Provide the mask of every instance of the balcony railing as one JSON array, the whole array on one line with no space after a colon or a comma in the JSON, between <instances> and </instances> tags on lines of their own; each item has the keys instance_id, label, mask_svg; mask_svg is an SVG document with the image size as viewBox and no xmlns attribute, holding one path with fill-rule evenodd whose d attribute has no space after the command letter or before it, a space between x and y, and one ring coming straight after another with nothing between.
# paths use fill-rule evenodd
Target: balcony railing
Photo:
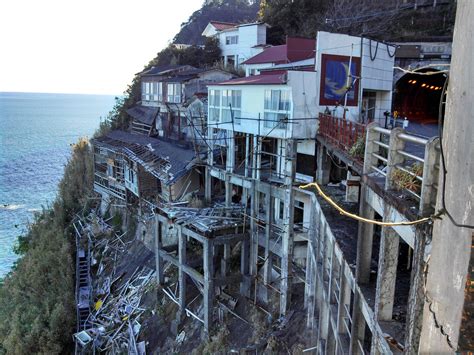
<instances>
[{"instance_id":1,"label":"balcony railing","mask_svg":"<svg viewBox=\"0 0 474 355\"><path fill-rule=\"evenodd\" d=\"M354 122L344 119L321 113L319 115L319 129L318 134L326 139L331 144L345 151L349 152L359 138L364 136L366 129L366 125Z\"/></svg>"},{"instance_id":2,"label":"balcony railing","mask_svg":"<svg viewBox=\"0 0 474 355\"><path fill-rule=\"evenodd\" d=\"M437 184L439 174L440 162L439 137L428 139L406 133L403 129L398 127L391 130L382 128L375 123L370 123L367 128L364 163L364 173L372 176L381 178L386 190L401 190L412 196L419 204L419 213L425 216L431 214L434 210L438 188Z\"/></svg>"}]
</instances>

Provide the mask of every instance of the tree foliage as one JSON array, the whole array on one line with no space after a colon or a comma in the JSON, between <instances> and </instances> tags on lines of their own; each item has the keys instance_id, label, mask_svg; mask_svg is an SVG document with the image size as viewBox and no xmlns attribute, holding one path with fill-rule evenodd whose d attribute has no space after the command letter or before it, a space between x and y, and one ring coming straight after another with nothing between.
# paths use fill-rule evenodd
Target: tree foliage
<instances>
[{"instance_id":1,"label":"tree foliage","mask_svg":"<svg viewBox=\"0 0 474 355\"><path fill-rule=\"evenodd\" d=\"M448 38L452 36L455 12L455 0L433 6L433 1L418 2L416 6L414 0L405 1L395 0L305 0L262 0L260 4L259 18L273 27L269 30L269 42L275 44L284 42L285 35L315 38L317 31L327 31L367 37L375 39L390 41L403 40L430 40L442 37Z\"/></svg>"},{"instance_id":2,"label":"tree foliage","mask_svg":"<svg viewBox=\"0 0 474 355\"><path fill-rule=\"evenodd\" d=\"M188 21L181 24L181 29L174 39L173 43L199 45L204 43L204 39L201 35L208 23L213 20L218 21L236 23L242 23L255 21L257 17L257 13L259 9L259 1L237 0L215 0L213 1L206 1L201 8L193 13L190 17Z\"/></svg>"},{"instance_id":3,"label":"tree foliage","mask_svg":"<svg viewBox=\"0 0 474 355\"><path fill-rule=\"evenodd\" d=\"M92 190L93 173L92 154L87 140L81 139L73 148L72 156L65 169L64 176L60 184L58 195L51 208L45 209L35 216L35 220L29 226L26 235L21 238L21 246L17 250L21 257L0 285L0 353L13 354L52 354L71 353L71 335L75 327L73 239L69 224L73 216L88 204L88 198Z\"/></svg>"}]
</instances>

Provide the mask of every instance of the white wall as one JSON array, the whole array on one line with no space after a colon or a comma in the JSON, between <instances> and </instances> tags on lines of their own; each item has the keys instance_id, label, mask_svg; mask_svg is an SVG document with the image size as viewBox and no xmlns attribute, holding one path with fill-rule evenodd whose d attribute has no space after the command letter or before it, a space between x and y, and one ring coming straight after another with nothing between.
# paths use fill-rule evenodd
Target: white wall
<instances>
[{"instance_id":1,"label":"white wall","mask_svg":"<svg viewBox=\"0 0 474 355\"><path fill-rule=\"evenodd\" d=\"M227 57L232 55L238 57L238 64L239 64L248 59L261 52L264 48L252 48L255 46L261 44L266 44L266 25L262 24L255 24L251 25L246 25L240 26L235 29L222 31L218 33L218 37L225 64L227 61ZM226 37L238 35L238 43L226 45Z\"/></svg>"},{"instance_id":2,"label":"white wall","mask_svg":"<svg viewBox=\"0 0 474 355\"><path fill-rule=\"evenodd\" d=\"M275 138L315 138L317 129L316 90L313 84L316 78L316 72L308 72L288 71L288 77L287 84L275 85L233 85L217 86L209 85L208 89L223 90L241 90L242 95L241 108L241 116L245 118L250 118L251 120L242 119L240 124L234 123L234 127L230 124L221 124L218 128L230 130L234 129L237 132L265 135ZM266 127L263 121L258 124L259 113L262 121L264 117L264 100L265 90L273 90L286 90L290 91L290 110L289 119L295 118L310 118L312 119L297 121L297 124L288 124L286 129L280 128L270 128ZM216 122L208 121L212 124Z\"/></svg>"},{"instance_id":3,"label":"white wall","mask_svg":"<svg viewBox=\"0 0 474 355\"><path fill-rule=\"evenodd\" d=\"M359 84L358 106L349 106L346 118L358 122L363 90L368 90L377 91L377 97L381 98L376 102L382 106L376 108L376 114L375 118L383 119L383 111L391 109L391 94L393 75L394 58L389 56L386 44L380 43L378 45L377 54L375 51L377 45L377 41L372 41L372 60L370 54L370 40L348 35L330 33L321 31L317 33L316 48L316 62L315 67L318 74L315 82L318 93L318 112L324 112L326 105L319 106L319 96L321 76L321 58L322 54L340 55L357 57L361 58L361 78ZM342 117L343 108L339 108L336 112L337 116ZM394 47L389 47L390 54L394 51ZM335 106L328 106L331 111Z\"/></svg>"}]
</instances>

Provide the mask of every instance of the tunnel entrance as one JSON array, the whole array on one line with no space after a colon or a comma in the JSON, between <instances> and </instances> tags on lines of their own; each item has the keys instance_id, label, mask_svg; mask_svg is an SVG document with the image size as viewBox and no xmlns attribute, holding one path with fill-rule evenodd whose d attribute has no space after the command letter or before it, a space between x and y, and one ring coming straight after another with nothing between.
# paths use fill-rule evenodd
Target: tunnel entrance
<instances>
[{"instance_id":1,"label":"tunnel entrance","mask_svg":"<svg viewBox=\"0 0 474 355\"><path fill-rule=\"evenodd\" d=\"M394 92L394 110L398 112L399 117L407 117L409 121L413 121L421 123L437 123L438 119L439 106L442 90L446 77L441 71L435 74L429 75L405 74L397 83ZM433 72L433 69L418 70L418 72Z\"/></svg>"}]
</instances>

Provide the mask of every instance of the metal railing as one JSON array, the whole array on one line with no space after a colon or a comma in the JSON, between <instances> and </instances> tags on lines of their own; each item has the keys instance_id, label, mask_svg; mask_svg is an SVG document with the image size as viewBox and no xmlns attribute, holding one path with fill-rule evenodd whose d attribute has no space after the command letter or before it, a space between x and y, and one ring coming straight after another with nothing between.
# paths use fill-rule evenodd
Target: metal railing
<instances>
[{"instance_id":1,"label":"metal railing","mask_svg":"<svg viewBox=\"0 0 474 355\"><path fill-rule=\"evenodd\" d=\"M364 163L364 174L383 177L385 190L402 190L419 202L419 211L421 215L430 215L434 210L438 188L437 184L439 173L439 137L428 139L406 133L403 129L398 127L391 130L379 127L376 123L371 123L367 127Z\"/></svg>"},{"instance_id":2,"label":"metal railing","mask_svg":"<svg viewBox=\"0 0 474 355\"><path fill-rule=\"evenodd\" d=\"M319 127L318 134L328 140L332 144L343 150L349 152L357 141L364 136L366 129L366 125L321 113L319 115Z\"/></svg>"}]
</instances>

